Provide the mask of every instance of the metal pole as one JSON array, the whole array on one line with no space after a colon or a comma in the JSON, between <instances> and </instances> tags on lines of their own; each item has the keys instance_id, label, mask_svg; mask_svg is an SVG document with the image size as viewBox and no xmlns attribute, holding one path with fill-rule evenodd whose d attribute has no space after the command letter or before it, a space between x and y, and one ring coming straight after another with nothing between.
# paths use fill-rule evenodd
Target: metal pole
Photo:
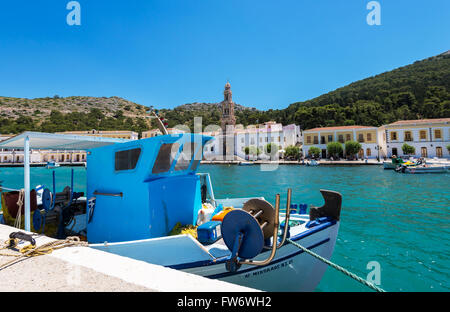
<instances>
[{"instance_id":1,"label":"metal pole","mask_svg":"<svg viewBox=\"0 0 450 312\"><path fill-rule=\"evenodd\" d=\"M29 143L29 139L28 135L25 139L24 144L24 183L25 197L24 195L25 203L24 201L25 207L25 228L26 232L31 230L30 225L30 158Z\"/></svg>"}]
</instances>

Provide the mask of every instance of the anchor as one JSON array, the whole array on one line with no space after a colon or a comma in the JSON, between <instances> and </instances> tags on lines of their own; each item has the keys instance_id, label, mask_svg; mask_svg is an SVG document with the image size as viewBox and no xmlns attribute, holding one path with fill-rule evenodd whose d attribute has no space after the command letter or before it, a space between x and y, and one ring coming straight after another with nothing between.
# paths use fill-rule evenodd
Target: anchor
<instances>
[{"instance_id":1,"label":"anchor","mask_svg":"<svg viewBox=\"0 0 450 312\"><path fill-rule=\"evenodd\" d=\"M228 271L234 272L238 270L242 264L261 266L269 264L275 256L276 250L284 244L289 230L290 206L292 190L288 189L287 205L285 223L281 242L278 243L279 211L280 209L280 194L276 194L275 208L267 201L260 199L251 199L244 204L243 208L231 211L224 218L222 224L222 233L225 244L232 253L230 259L225 264ZM264 248L271 250L270 255L264 260L253 260ZM272 247L265 246L265 242L270 240L272 236Z\"/></svg>"}]
</instances>

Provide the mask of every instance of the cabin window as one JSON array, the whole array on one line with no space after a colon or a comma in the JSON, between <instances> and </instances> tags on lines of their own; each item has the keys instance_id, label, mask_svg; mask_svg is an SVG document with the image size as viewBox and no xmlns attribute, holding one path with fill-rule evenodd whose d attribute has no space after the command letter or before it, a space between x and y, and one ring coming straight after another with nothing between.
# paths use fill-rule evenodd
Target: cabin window
<instances>
[{"instance_id":1,"label":"cabin window","mask_svg":"<svg viewBox=\"0 0 450 312\"><path fill-rule=\"evenodd\" d=\"M152 169L152 173L155 174L161 173L169 171L173 162L175 156L179 149L179 144L177 143L169 143L167 144L162 144L162 145L159 151L153 167Z\"/></svg>"},{"instance_id":2,"label":"cabin window","mask_svg":"<svg viewBox=\"0 0 450 312\"><path fill-rule=\"evenodd\" d=\"M115 153L115 170L117 171L128 170L134 169L136 166L140 156L141 150L140 148L136 148L134 149L127 150L121 151L119 151ZM82 156L84 160L84 155L82 155Z\"/></svg>"},{"instance_id":3,"label":"cabin window","mask_svg":"<svg viewBox=\"0 0 450 312\"><path fill-rule=\"evenodd\" d=\"M199 166L201 159L194 159L192 164L191 169L192 171L196 171L198 166Z\"/></svg>"},{"instance_id":4,"label":"cabin window","mask_svg":"<svg viewBox=\"0 0 450 312\"><path fill-rule=\"evenodd\" d=\"M175 170L177 171L184 170L188 169L188 168L196 150L197 146L197 144L192 142L188 142L183 145L183 146L182 150L175 166Z\"/></svg>"}]
</instances>

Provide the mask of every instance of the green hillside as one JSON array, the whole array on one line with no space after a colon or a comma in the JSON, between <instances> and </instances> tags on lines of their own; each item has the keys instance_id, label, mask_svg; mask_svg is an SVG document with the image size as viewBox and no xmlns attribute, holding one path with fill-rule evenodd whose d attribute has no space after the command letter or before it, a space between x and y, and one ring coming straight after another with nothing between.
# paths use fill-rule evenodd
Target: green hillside
<instances>
[{"instance_id":1,"label":"green hillside","mask_svg":"<svg viewBox=\"0 0 450 312\"><path fill-rule=\"evenodd\" d=\"M286 124L295 123L306 129L322 126L349 125L359 125L378 126L399 120L412 119L450 117L450 51L440 55L359 81L307 101L294 103L284 109L261 111L236 104L236 122L244 125L260 123L273 120ZM84 97L78 96L62 98L58 96L45 98L29 99L6 97L0 97L0 133L19 133L26 130L50 132L77 130L131 130L139 132L148 130L151 126L145 118L145 107L119 97ZM173 109L160 109L160 115L166 118L169 128L182 123L192 129L194 116L202 117L203 126L214 124L220 125L221 108L218 103L192 103L179 106Z\"/></svg>"},{"instance_id":2,"label":"green hillside","mask_svg":"<svg viewBox=\"0 0 450 312\"><path fill-rule=\"evenodd\" d=\"M267 112L268 117L284 123L290 123L294 122L301 125L303 129L307 129L322 126L351 125L355 124L362 125L378 126L399 120L450 117L450 51L440 55L426 59L404 67L356 82L308 101L294 103L285 109Z\"/></svg>"}]
</instances>

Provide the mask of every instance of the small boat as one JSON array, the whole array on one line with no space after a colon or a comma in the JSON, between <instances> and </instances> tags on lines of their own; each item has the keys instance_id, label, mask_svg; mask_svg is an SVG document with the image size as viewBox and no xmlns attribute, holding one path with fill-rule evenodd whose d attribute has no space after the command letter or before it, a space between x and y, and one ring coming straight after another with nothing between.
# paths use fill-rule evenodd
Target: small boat
<instances>
[{"instance_id":1,"label":"small boat","mask_svg":"<svg viewBox=\"0 0 450 312\"><path fill-rule=\"evenodd\" d=\"M292 193L291 189L287 190L285 213L280 212L280 194L274 194L274 206L263 197L257 196L219 199L215 197L210 174L197 172L202 156L203 148L213 137L197 134L179 134L165 135L134 141L117 142L118 139L81 137L59 134L47 134L28 132L0 143L0 148L16 148L28 140L29 148L49 149L54 146L59 150L65 149L82 146L87 150L86 199L81 206L77 199L85 195L73 193L73 172L70 186L56 194L54 182L52 190L45 188L40 196L42 204L31 214L25 206L25 227L27 227L27 214L33 221L33 229L37 231L43 227L55 231L60 239L62 235L83 235L91 248L207 277L266 291L313 291L320 282L327 267L325 263L309 255L293 244L300 244L327 260L331 259L339 231L342 196L337 192L329 190L320 190L324 202L322 206L310 207L309 213L291 213L290 205ZM52 228L46 224L51 220L58 225ZM60 211L59 217L55 217L55 210ZM55 209L55 200L59 208Z\"/></svg>"},{"instance_id":2,"label":"small boat","mask_svg":"<svg viewBox=\"0 0 450 312\"><path fill-rule=\"evenodd\" d=\"M48 169L52 169L60 167L60 164L54 161L48 161L45 167Z\"/></svg>"},{"instance_id":3,"label":"small boat","mask_svg":"<svg viewBox=\"0 0 450 312\"><path fill-rule=\"evenodd\" d=\"M425 164L424 164L419 164L421 165L411 166L407 166L403 165L396 168L396 172L403 173L413 174L430 173L445 173L450 172L450 166L448 165Z\"/></svg>"},{"instance_id":4,"label":"small boat","mask_svg":"<svg viewBox=\"0 0 450 312\"><path fill-rule=\"evenodd\" d=\"M384 161L383 164L384 169L395 169L398 167L403 165L408 166L413 166L417 165L417 162L410 160L406 161L406 162L402 159L398 157L393 156L390 162L388 161Z\"/></svg>"},{"instance_id":5,"label":"small boat","mask_svg":"<svg viewBox=\"0 0 450 312\"><path fill-rule=\"evenodd\" d=\"M308 166L318 166L320 165L319 162L318 163L315 159L311 159L313 160L307 161L304 163Z\"/></svg>"},{"instance_id":6,"label":"small boat","mask_svg":"<svg viewBox=\"0 0 450 312\"><path fill-rule=\"evenodd\" d=\"M237 164L240 166L251 166L255 164L252 162L246 162L242 161Z\"/></svg>"}]
</instances>

